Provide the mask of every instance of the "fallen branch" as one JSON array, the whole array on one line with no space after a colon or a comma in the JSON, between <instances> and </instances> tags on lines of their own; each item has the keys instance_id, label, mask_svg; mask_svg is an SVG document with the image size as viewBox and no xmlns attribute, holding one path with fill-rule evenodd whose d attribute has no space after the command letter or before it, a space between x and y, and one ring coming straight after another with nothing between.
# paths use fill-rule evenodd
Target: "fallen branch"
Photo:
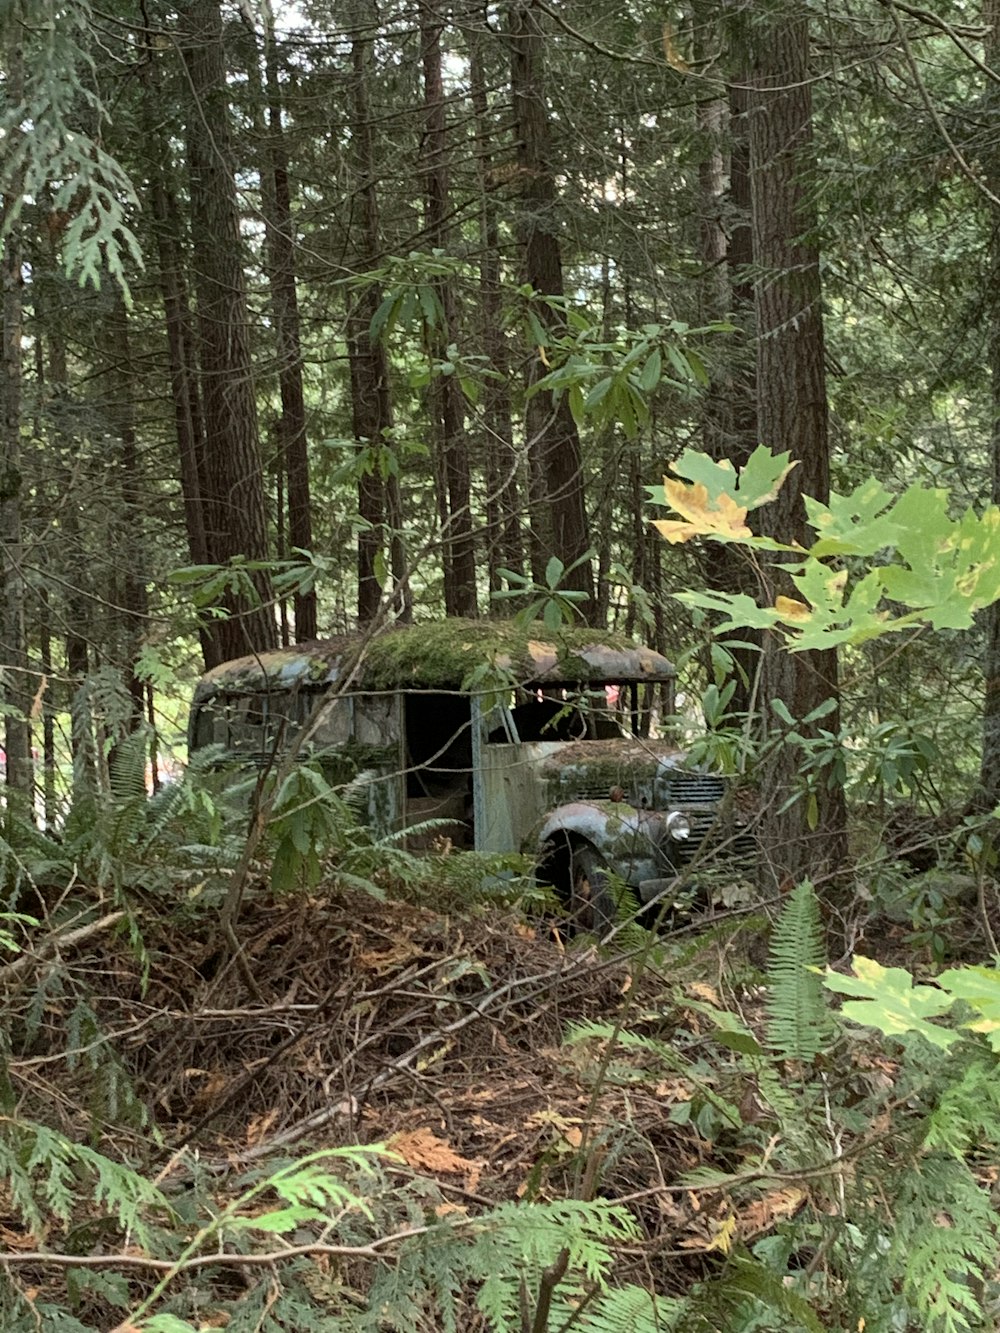
<instances>
[{"instance_id":1,"label":"fallen branch","mask_svg":"<svg viewBox=\"0 0 1000 1333\"><path fill-rule=\"evenodd\" d=\"M29 952L25 951L14 961L0 968L0 983L8 980L68 948L72 947L91 937L108 929L126 916L125 910L118 910L77 929L57 932L49 936Z\"/></svg>"},{"instance_id":2,"label":"fallen branch","mask_svg":"<svg viewBox=\"0 0 1000 1333\"><path fill-rule=\"evenodd\" d=\"M366 1245L340 1245L318 1242L254 1254L220 1253L197 1255L177 1262L131 1253L116 1253L101 1255L75 1255L44 1252L14 1252L0 1251L0 1265L8 1267L36 1264L65 1268L111 1268L134 1269L178 1275L187 1271L215 1266L236 1267L269 1266L282 1261L310 1255L325 1255L358 1258L380 1259L393 1244L427 1233L432 1228L423 1226L407 1229L375 1240ZM470 1219L457 1219L466 1223Z\"/></svg>"}]
</instances>

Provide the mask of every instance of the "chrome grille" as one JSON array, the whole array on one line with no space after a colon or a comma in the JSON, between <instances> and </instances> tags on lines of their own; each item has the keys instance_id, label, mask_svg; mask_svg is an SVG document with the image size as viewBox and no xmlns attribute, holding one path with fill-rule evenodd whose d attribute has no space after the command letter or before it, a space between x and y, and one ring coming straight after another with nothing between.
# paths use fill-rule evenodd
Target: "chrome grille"
<instances>
[{"instance_id":1,"label":"chrome grille","mask_svg":"<svg viewBox=\"0 0 1000 1333\"><path fill-rule=\"evenodd\" d=\"M667 781L668 804L682 808L692 805L716 805L722 800L725 790L725 781L717 776L703 773L674 771L669 774Z\"/></svg>"}]
</instances>

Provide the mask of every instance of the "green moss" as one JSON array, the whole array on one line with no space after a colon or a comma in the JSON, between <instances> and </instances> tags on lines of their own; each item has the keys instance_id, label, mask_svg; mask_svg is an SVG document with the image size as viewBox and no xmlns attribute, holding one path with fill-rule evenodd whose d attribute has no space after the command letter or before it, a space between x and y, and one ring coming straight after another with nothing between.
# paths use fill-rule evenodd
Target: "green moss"
<instances>
[{"instance_id":1,"label":"green moss","mask_svg":"<svg viewBox=\"0 0 1000 1333\"><path fill-rule=\"evenodd\" d=\"M401 686L458 688L479 668L492 668L516 681L534 680L545 674L546 658L534 645L547 645L555 648L558 678L566 680L598 678L600 674L578 654L597 645L624 652L636 647L628 637L586 627L569 626L553 632L539 622L526 627L512 621L447 619L396 629L374 639L363 652L362 679L371 689ZM481 686L497 683L478 681Z\"/></svg>"},{"instance_id":2,"label":"green moss","mask_svg":"<svg viewBox=\"0 0 1000 1333\"><path fill-rule=\"evenodd\" d=\"M257 689L321 683L345 678L357 667L355 690L418 688L487 691L512 683L542 681L579 682L621 679L666 679L673 673L667 662L649 649L641 648L625 636L583 626L568 626L552 632L539 622L526 626L510 621L454 618L393 628L364 643L362 636L350 636L264 654L221 665L202 679L199 698L217 690L252 692Z\"/></svg>"}]
</instances>

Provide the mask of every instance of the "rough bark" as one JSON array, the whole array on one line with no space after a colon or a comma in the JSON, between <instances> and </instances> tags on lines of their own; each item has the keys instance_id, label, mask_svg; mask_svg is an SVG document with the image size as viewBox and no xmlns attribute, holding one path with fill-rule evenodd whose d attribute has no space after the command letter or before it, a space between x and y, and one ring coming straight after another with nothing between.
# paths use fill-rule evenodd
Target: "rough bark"
<instances>
[{"instance_id":1,"label":"rough bark","mask_svg":"<svg viewBox=\"0 0 1000 1333\"><path fill-rule=\"evenodd\" d=\"M193 0L183 8L182 52L190 90L187 131L193 265L196 276L200 381L205 424L204 514L209 563L225 564L238 555L255 562L268 559L267 522L248 331L244 272L231 144L220 0ZM252 576L256 595L229 593L224 603L228 618L210 622L205 635L206 665L278 646L269 577L263 573Z\"/></svg>"},{"instance_id":2,"label":"rough bark","mask_svg":"<svg viewBox=\"0 0 1000 1333\"><path fill-rule=\"evenodd\" d=\"M263 192L267 250L267 266L277 349L277 366L282 413L279 427L283 465L287 483L287 538L291 549L311 550L313 546L307 430L296 269L296 235L291 206L288 154L283 123L283 98L272 22L268 26L264 55L269 141L269 188ZM299 642L317 637L317 600L315 590L297 592L294 597L295 637Z\"/></svg>"},{"instance_id":3,"label":"rough bark","mask_svg":"<svg viewBox=\"0 0 1000 1333\"><path fill-rule=\"evenodd\" d=\"M364 524L358 535L357 560L358 595L357 620L362 624L372 621L379 611L382 589L376 574L377 559L385 550L385 529L389 527L390 567L397 594L397 619L411 619L411 598L408 585L398 478L376 469L362 471L358 483L358 506ZM384 298L382 289L374 283L349 296L348 323L348 350L351 388L352 427L358 450L379 449L390 437L393 420L390 368L384 344L369 337L370 321ZM352 247L358 272L374 269L378 261L380 230L375 154L369 96L374 18L355 9L356 30L352 43L352 130L357 207Z\"/></svg>"},{"instance_id":4,"label":"rough bark","mask_svg":"<svg viewBox=\"0 0 1000 1333\"><path fill-rule=\"evenodd\" d=\"M120 463L122 514L117 565L121 571L121 598L124 646L123 665L133 706L132 729L143 722L146 702L146 684L136 675L136 663L147 627L148 599L146 583L147 555L145 533L145 515L142 501L143 487L140 472L134 408L136 389L127 309L119 292L112 297L113 306L108 322L108 343L113 359L108 408L118 436L121 450Z\"/></svg>"},{"instance_id":5,"label":"rough bark","mask_svg":"<svg viewBox=\"0 0 1000 1333\"><path fill-rule=\"evenodd\" d=\"M814 166L807 14L769 5L754 13L751 30L753 58L750 145L753 245L758 277L756 285L758 415L761 439L774 449L789 450L798 465L764 518L765 528L785 541L806 540L805 494L825 501L829 495L829 445L818 246L812 236L817 223L806 185ZM798 788L802 752L787 743L777 749L768 777L767 849L776 880L796 881L808 875L818 882L842 870L846 853L844 792L821 779L815 790L816 806L802 798L781 809ZM771 641L765 653L763 702L769 719L771 701L781 700L794 718L801 719L828 698L838 699L837 657L834 651L791 654ZM773 566L771 596L781 591L781 569ZM824 717L823 728L837 731L839 714Z\"/></svg>"},{"instance_id":6,"label":"rough bark","mask_svg":"<svg viewBox=\"0 0 1000 1333\"><path fill-rule=\"evenodd\" d=\"M456 375L435 375L430 384L429 399L434 415L444 493L438 500L442 517L444 610L448 616L474 617L477 612L475 553L471 506L471 481L463 395ZM432 249L446 250L449 240L447 221L450 210L448 146L441 50L442 23L432 0L421 0L419 9L424 101L423 176L425 200L425 236ZM428 353L435 364L446 360L448 346L457 337L457 310L452 280L445 278L436 283L442 316L440 326L426 329Z\"/></svg>"},{"instance_id":7,"label":"rough bark","mask_svg":"<svg viewBox=\"0 0 1000 1333\"><path fill-rule=\"evenodd\" d=\"M753 260L746 86L742 76L732 86L727 99L713 97L699 104L697 115L704 146L699 172L699 254L702 265L702 321L733 319L740 332L727 336L718 356L703 400L702 433L704 450L716 460L728 460L741 469L757 443L756 388L751 346L754 328L752 285L747 277ZM757 593L753 567L737 545L706 544L700 558L707 587L727 593ZM754 706L760 653L736 645L760 639L754 631L742 630L719 639L734 661L732 713L746 713ZM728 183L723 146L728 141Z\"/></svg>"},{"instance_id":8,"label":"rough bark","mask_svg":"<svg viewBox=\"0 0 1000 1333\"><path fill-rule=\"evenodd\" d=\"M521 528L519 485L520 462L514 443L510 387L510 357L503 325L499 215L495 195L492 145L497 131L489 106L485 67L484 36L489 26L488 7L482 7L468 33L470 96L474 114L479 208L480 269L479 273L480 335L484 352L495 377L483 381L479 406L483 433L484 472L486 483L486 530L488 577L491 592L501 589L500 567L523 574L524 550ZM505 614L502 601L491 604L497 614Z\"/></svg>"},{"instance_id":9,"label":"rough bark","mask_svg":"<svg viewBox=\"0 0 1000 1333\"><path fill-rule=\"evenodd\" d=\"M537 3L512 5L509 18L512 88L517 139L517 162L520 191L517 227L523 251L524 279L539 295L563 297L564 289L558 230L557 195L552 161L550 125L545 90L543 44ZM585 507L579 434L564 394L556 403L549 392L537 392L529 398L526 420L529 473L529 543L533 579L542 581L547 560L555 554L567 567L582 561L564 580L565 587L587 593L589 601L583 608L589 620L593 614L593 573L589 562L582 559L590 548L589 529ZM529 372L529 387L546 374L543 360L533 355ZM558 316L539 305L536 312L557 330Z\"/></svg>"},{"instance_id":10,"label":"rough bark","mask_svg":"<svg viewBox=\"0 0 1000 1333\"><path fill-rule=\"evenodd\" d=\"M1000 603L994 603L983 614L985 632L983 728L979 802L987 809L995 808L1000 802ZM1000 505L1000 211L993 207L990 220L988 253L986 258L987 328L990 383L991 432L991 501ZM1000 68L1000 0L984 0L983 21L988 33L984 44L987 62L994 71ZM993 136L980 158L986 184L994 195L1000 194L1000 147ZM1000 114L1000 90L992 79L987 79L985 94L993 125Z\"/></svg>"},{"instance_id":11,"label":"rough bark","mask_svg":"<svg viewBox=\"0 0 1000 1333\"><path fill-rule=\"evenodd\" d=\"M156 250L156 278L163 307L171 396L178 452L180 486L189 555L192 563L202 565L208 562L204 507L204 432L197 371L193 322L183 256L182 224L172 183L167 176L170 153L160 126L158 107L162 95L158 86L156 65L149 61L141 67L143 92L140 111L143 134L150 146L147 203ZM144 29L141 41L151 49L154 43L153 34Z\"/></svg>"},{"instance_id":12,"label":"rough bark","mask_svg":"<svg viewBox=\"0 0 1000 1333\"><path fill-rule=\"evenodd\" d=\"M23 811L30 811L33 780L29 715L33 695L29 676L24 606L26 586L23 572L21 434L22 328L22 255L19 223L7 227L8 211L14 203L13 193L0 201L4 234L2 265L2 365L0 369L0 577L0 661L3 667L2 687L4 704L14 711L5 715L6 784L19 798ZM12 24L12 37L6 50L7 98L17 105L24 77L23 54ZM12 192L19 188L16 180L11 185Z\"/></svg>"}]
</instances>

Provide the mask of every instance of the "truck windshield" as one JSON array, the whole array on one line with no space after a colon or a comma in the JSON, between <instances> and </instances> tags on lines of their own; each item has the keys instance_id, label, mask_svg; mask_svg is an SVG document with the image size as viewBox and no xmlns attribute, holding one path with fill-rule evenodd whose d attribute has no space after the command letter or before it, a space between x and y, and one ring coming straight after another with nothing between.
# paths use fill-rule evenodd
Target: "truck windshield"
<instances>
[{"instance_id":1,"label":"truck windshield","mask_svg":"<svg viewBox=\"0 0 1000 1333\"><path fill-rule=\"evenodd\" d=\"M621 710L617 686L582 691L554 690L520 691L501 708L499 725L493 727L488 734L488 743L496 744L544 741L616 740L630 733L628 713Z\"/></svg>"}]
</instances>

